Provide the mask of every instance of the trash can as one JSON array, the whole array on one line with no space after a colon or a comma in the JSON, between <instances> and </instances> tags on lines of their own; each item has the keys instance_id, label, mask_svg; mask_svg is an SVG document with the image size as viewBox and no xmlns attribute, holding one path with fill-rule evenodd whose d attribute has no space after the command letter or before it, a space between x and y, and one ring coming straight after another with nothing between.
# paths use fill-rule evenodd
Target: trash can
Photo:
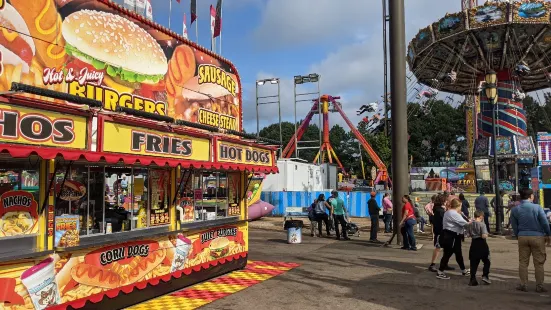
<instances>
[{"instance_id":1,"label":"trash can","mask_svg":"<svg viewBox=\"0 0 551 310\"><path fill-rule=\"evenodd\" d=\"M302 242L302 235L303 221L299 220L287 220L284 225L284 229L287 230L287 242L290 244L298 244Z\"/></svg>"}]
</instances>

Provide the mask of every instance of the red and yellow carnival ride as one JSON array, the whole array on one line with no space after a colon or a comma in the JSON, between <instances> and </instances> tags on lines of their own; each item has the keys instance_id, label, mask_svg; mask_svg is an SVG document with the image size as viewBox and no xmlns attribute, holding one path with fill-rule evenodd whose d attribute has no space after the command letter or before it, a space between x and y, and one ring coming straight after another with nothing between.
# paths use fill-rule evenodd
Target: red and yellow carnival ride
<instances>
[{"instance_id":1,"label":"red and yellow carnival ride","mask_svg":"<svg viewBox=\"0 0 551 310\"><path fill-rule=\"evenodd\" d=\"M275 148L242 140L256 137L241 132L242 116L241 83L235 67L227 60L109 1L0 0L0 216L0 309L119 309L243 267L247 264L248 248L247 195L252 173L276 173Z\"/></svg>"},{"instance_id":2,"label":"red and yellow carnival ride","mask_svg":"<svg viewBox=\"0 0 551 310\"><path fill-rule=\"evenodd\" d=\"M380 182L391 183L386 166L376 153L371 146L348 118L342 109L340 102L335 101L341 98L328 95L322 95L319 100L313 100L313 104L311 109L297 130L296 137L297 141L300 140L307 129L314 115L318 113L322 113L323 121L323 137L320 150L315 157L314 162L318 162L319 156L321 156L321 162L324 163L326 154L329 163L333 163L333 158L341 170L345 172L344 168L333 148L330 143L329 135L330 131L329 120L329 112L334 111L338 112L347 124L354 135L358 140L374 163L377 168L377 174L374 183L377 184ZM283 151L282 158L291 158L296 147L295 136L293 136ZM321 106L319 105L321 101Z\"/></svg>"}]
</instances>

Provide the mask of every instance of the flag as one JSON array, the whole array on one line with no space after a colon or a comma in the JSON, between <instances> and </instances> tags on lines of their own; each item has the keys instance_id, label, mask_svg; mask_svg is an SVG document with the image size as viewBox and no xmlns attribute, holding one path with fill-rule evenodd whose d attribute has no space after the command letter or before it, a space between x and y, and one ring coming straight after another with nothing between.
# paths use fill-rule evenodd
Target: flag
<instances>
[{"instance_id":1,"label":"flag","mask_svg":"<svg viewBox=\"0 0 551 310\"><path fill-rule=\"evenodd\" d=\"M222 20L222 0L218 0L217 2L216 9L215 23L214 28L214 32L213 37L217 37L220 36L221 32Z\"/></svg>"},{"instance_id":2,"label":"flag","mask_svg":"<svg viewBox=\"0 0 551 310\"><path fill-rule=\"evenodd\" d=\"M131 11L135 11L136 4L136 0L124 0L124 7L129 10Z\"/></svg>"},{"instance_id":3,"label":"flag","mask_svg":"<svg viewBox=\"0 0 551 310\"><path fill-rule=\"evenodd\" d=\"M210 7L211 23L211 34L213 38L215 37L214 34L215 28L216 12L215 8L211 5Z\"/></svg>"},{"instance_id":4,"label":"flag","mask_svg":"<svg viewBox=\"0 0 551 310\"><path fill-rule=\"evenodd\" d=\"M186 19L186 15L184 12L183 21L183 37L187 39L188 39L187 23Z\"/></svg>"},{"instance_id":5,"label":"flag","mask_svg":"<svg viewBox=\"0 0 551 310\"><path fill-rule=\"evenodd\" d=\"M145 13L147 19L152 20L153 16L152 9L151 0L147 0L146 4Z\"/></svg>"},{"instance_id":6,"label":"flag","mask_svg":"<svg viewBox=\"0 0 551 310\"><path fill-rule=\"evenodd\" d=\"M146 0L135 0L136 12L141 15L144 15L146 7Z\"/></svg>"},{"instance_id":7,"label":"flag","mask_svg":"<svg viewBox=\"0 0 551 310\"><path fill-rule=\"evenodd\" d=\"M180 4L181 0L176 0L178 4L179 2Z\"/></svg>"},{"instance_id":8,"label":"flag","mask_svg":"<svg viewBox=\"0 0 551 310\"><path fill-rule=\"evenodd\" d=\"M196 0L191 0L190 12L191 14L191 21L190 25L197 19L197 15Z\"/></svg>"}]
</instances>

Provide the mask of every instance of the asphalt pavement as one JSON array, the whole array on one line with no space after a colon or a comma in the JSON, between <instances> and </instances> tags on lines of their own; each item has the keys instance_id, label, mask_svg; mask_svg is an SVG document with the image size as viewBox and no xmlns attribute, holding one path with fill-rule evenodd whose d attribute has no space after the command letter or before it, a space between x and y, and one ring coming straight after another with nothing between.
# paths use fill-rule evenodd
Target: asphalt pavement
<instances>
[{"instance_id":1,"label":"asphalt pavement","mask_svg":"<svg viewBox=\"0 0 551 310\"><path fill-rule=\"evenodd\" d=\"M434 273L427 271L433 249L429 234L418 235L418 242L425 246L417 252L400 250L397 246L385 247L367 241L369 235L364 227L361 237L355 237L350 241L338 241L326 238L312 238L306 233L301 244L286 244L286 234L275 218L264 222L252 223L250 231L249 259L254 260L297 263L301 266L284 274L209 304L203 309L237 309L241 310L276 309L423 309L498 309L551 309L551 293L541 294L535 293L534 273L531 265L529 292L516 292L518 269L517 241L498 237L489 239L492 263L491 274L492 284L469 287L467 277L461 276L458 270L450 272L451 280L437 280ZM547 281L551 282L551 264L548 259L545 265ZM466 241L463 252L467 258L470 239ZM379 239L384 241L391 237L386 234L379 234ZM450 264L457 268L453 256ZM547 287L551 292L551 283Z\"/></svg>"}]
</instances>

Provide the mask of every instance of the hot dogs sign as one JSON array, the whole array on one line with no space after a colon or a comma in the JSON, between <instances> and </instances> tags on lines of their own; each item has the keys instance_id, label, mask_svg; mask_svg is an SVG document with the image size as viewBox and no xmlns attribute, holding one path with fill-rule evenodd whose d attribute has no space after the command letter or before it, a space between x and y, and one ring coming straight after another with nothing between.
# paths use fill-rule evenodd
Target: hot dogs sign
<instances>
[{"instance_id":1,"label":"hot dogs sign","mask_svg":"<svg viewBox=\"0 0 551 310\"><path fill-rule=\"evenodd\" d=\"M230 64L213 57L154 28L125 15L107 0L12 0L7 3L0 1L0 91L7 91L14 81L102 101L105 109L114 110L119 106L228 129L239 130L241 117L240 84L235 70Z\"/></svg>"},{"instance_id":2,"label":"hot dogs sign","mask_svg":"<svg viewBox=\"0 0 551 310\"><path fill-rule=\"evenodd\" d=\"M245 254L247 250L245 242L246 227L229 226L200 232L189 236L178 234L147 240L133 241L95 249L84 252L55 254L48 258L39 260L32 264L25 262L17 262L12 265L0 265L0 309L12 310L21 309L44 309L50 306L70 302L93 295L111 292L106 296L113 297L118 294L112 293L122 287L135 286L139 288L145 287L144 283L155 285L159 283L158 278L177 273L178 278L193 271L192 267L216 262L217 264L224 263L221 258Z\"/></svg>"}]
</instances>

